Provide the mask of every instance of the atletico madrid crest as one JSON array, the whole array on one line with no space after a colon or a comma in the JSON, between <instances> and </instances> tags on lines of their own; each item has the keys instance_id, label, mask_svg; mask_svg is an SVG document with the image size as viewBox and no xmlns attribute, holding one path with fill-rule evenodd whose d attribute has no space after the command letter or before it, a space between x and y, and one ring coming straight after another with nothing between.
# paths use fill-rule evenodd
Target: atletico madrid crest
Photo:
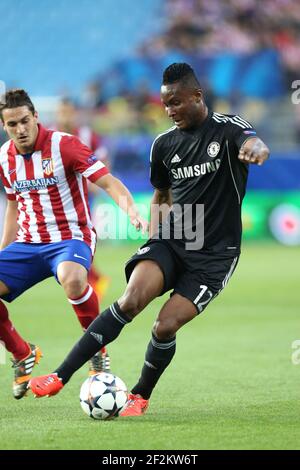
<instances>
[{"instance_id":1,"label":"atletico madrid crest","mask_svg":"<svg viewBox=\"0 0 300 470\"><path fill-rule=\"evenodd\" d=\"M42 164L43 172L47 175L53 174L54 168L53 162L51 158L47 158L42 160Z\"/></svg>"}]
</instances>

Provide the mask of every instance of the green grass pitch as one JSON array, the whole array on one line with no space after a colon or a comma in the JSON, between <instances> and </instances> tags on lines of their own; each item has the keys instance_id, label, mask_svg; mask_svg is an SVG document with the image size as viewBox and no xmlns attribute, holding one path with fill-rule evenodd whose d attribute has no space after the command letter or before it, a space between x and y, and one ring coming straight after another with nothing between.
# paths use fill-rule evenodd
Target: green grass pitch
<instances>
[{"instance_id":1,"label":"green grass pitch","mask_svg":"<svg viewBox=\"0 0 300 470\"><path fill-rule=\"evenodd\" d=\"M5 364L0 366L0 449L155 449L300 449L300 365L292 364L292 342L299 339L300 287L299 248L284 248L274 244L245 244L239 265L229 285L202 315L183 328L177 336L177 354L155 390L147 414L138 418L121 418L108 422L94 421L82 413L78 399L80 385L86 377L87 367L83 367L56 398L36 400L31 395L19 401L14 400L11 394L12 371L8 355ZM37 375L49 372L59 364L81 333L76 318L60 287L51 278L32 289L10 305L10 312L16 326L27 339L41 346L45 357L33 373ZM121 377L130 388L138 378L153 322L163 299L156 299L121 335L115 343L109 346L113 372ZM104 245L97 250L97 265L112 278L112 282L103 303L104 308L122 293L125 284L123 270L124 263L135 249L134 245Z\"/></svg>"}]
</instances>

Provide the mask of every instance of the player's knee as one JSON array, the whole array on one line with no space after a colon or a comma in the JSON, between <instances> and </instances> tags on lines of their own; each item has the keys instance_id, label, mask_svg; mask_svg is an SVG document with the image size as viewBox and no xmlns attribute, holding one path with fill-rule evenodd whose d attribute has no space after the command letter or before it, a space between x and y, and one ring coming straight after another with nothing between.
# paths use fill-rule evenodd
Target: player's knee
<instances>
[{"instance_id":1,"label":"player's knee","mask_svg":"<svg viewBox=\"0 0 300 470\"><path fill-rule=\"evenodd\" d=\"M144 307L144 303L142 299L142 295L139 289L135 288L127 288L125 292L118 302L121 309L123 313L127 315L131 318L134 318Z\"/></svg>"},{"instance_id":2,"label":"player's knee","mask_svg":"<svg viewBox=\"0 0 300 470\"><path fill-rule=\"evenodd\" d=\"M85 279L83 279L80 277L74 276L76 277L69 278L65 280L62 284L68 298L78 298L83 293L86 288L87 283Z\"/></svg>"},{"instance_id":3,"label":"player's knee","mask_svg":"<svg viewBox=\"0 0 300 470\"><path fill-rule=\"evenodd\" d=\"M174 337L181 325L180 324L175 318L164 318L166 319L156 321L153 326L153 332L156 337L161 340L166 340Z\"/></svg>"}]
</instances>

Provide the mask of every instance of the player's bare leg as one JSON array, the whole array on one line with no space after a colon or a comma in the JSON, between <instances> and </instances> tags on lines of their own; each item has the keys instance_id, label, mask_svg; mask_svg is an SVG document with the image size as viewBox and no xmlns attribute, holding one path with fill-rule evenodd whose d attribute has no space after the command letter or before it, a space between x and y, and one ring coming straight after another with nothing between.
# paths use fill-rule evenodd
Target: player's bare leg
<instances>
[{"instance_id":1,"label":"player's bare leg","mask_svg":"<svg viewBox=\"0 0 300 470\"><path fill-rule=\"evenodd\" d=\"M164 305L160 311L158 316L155 322L153 327L153 331L157 338L162 340L166 340L175 336L176 332L184 325L196 317L198 312L196 306L187 298L175 293Z\"/></svg>"},{"instance_id":2,"label":"player's bare leg","mask_svg":"<svg viewBox=\"0 0 300 470\"><path fill-rule=\"evenodd\" d=\"M9 293L10 291L8 287L0 280L0 296L2 296Z\"/></svg>"},{"instance_id":3,"label":"player's bare leg","mask_svg":"<svg viewBox=\"0 0 300 470\"><path fill-rule=\"evenodd\" d=\"M68 298L78 298L84 291L88 285L87 276L87 272L86 268L82 265L78 263L70 261L64 261L58 265L57 271L57 275L58 279L62 286Z\"/></svg>"},{"instance_id":4,"label":"player's bare leg","mask_svg":"<svg viewBox=\"0 0 300 470\"><path fill-rule=\"evenodd\" d=\"M93 289L88 283L88 274L85 267L78 263L70 261L65 261L60 263L57 270L57 276L73 308L84 331L85 331L92 322L100 313L100 309L97 295ZM94 355L89 364L89 374L92 375L103 371L108 373L110 369L110 359L105 347L104 347Z\"/></svg>"},{"instance_id":5,"label":"player's bare leg","mask_svg":"<svg viewBox=\"0 0 300 470\"><path fill-rule=\"evenodd\" d=\"M174 294L163 306L154 324L152 332L152 337L146 351L145 360L138 383L134 386L129 397L127 406L120 416L140 416L144 414L149 405L149 398L156 384L166 368L170 363L174 356L176 347L176 332L185 324L197 316L197 310L194 304L186 298L178 294Z\"/></svg>"},{"instance_id":6,"label":"player's bare leg","mask_svg":"<svg viewBox=\"0 0 300 470\"><path fill-rule=\"evenodd\" d=\"M125 315L132 319L138 314L155 298L161 294L164 284L164 279L163 274L159 266L154 261L148 260L143 260L136 265L132 273L125 291L118 301L120 308Z\"/></svg>"}]
</instances>

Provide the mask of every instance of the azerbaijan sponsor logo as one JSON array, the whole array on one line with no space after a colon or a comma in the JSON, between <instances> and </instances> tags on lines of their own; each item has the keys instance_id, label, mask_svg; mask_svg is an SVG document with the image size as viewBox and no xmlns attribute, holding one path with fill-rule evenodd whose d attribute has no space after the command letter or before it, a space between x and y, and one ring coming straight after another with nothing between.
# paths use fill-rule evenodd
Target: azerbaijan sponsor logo
<instances>
[{"instance_id":1,"label":"azerbaijan sponsor logo","mask_svg":"<svg viewBox=\"0 0 300 470\"><path fill-rule=\"evenodd\" d=\"M15 192L28 192L28 191L44 189L50 186L56 185L59 181L58 177L56 175L55 177L41 178L26 180L15 181L13 184L13 188Z\"/></svg>"}]
</instances>

